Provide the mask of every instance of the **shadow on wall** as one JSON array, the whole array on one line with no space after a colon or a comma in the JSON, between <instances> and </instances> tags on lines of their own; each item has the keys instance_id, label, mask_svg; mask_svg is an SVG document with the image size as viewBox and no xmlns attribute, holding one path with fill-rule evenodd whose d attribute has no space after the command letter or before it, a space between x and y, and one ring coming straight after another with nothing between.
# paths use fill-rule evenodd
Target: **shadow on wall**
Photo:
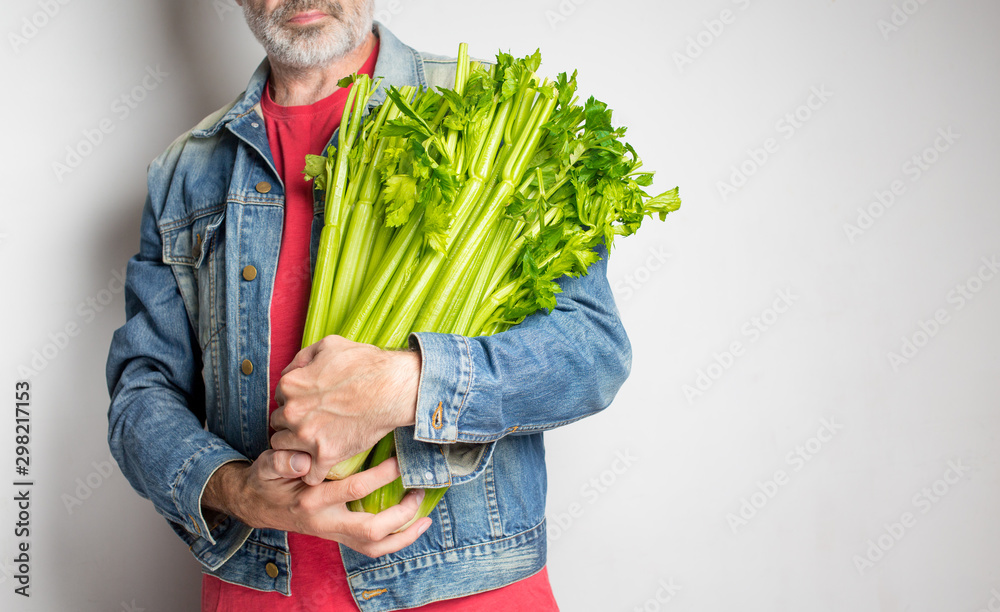
<instances>
[{"instance_id":1,"label":"shadow on wall","mask_svg":"<svg viewBox=\"0 0 1000 612\"><path fill-rule=\"evenodd\" d=\"M73 365L58 363L58 369L67 373L60 381L78 403L62 409L87 414L80 427L55 428L51 433L51 456L70 466L51 486L46 503L54 518L51 536L39 543L46 557L65 560L51 565L52 583L66 586L47 594L54 609L81 610L127 609L197 610L200 596L200 566L153 507L132 490L110 457L106 442L108 397L103 369L112 332L124 321L124 300L117 277L138 249L140 220L146 192L144 171L148 162L166 148L174 138L223 105L235 99L264 55L248 30L235 0L157 0L141 13L144 22L131 25L152 32L141 47L120 51L135 54L169 73L169 104L156 114L137 115L130 125L146 134L124 158L115 175L105 177L113 213L86 228L86 276L110 285L93 287L96 292L115 286L113 301L81 331ZM118 93L94 91L95 96Z\"/></svg>"},{"instance_id":2,"label":"shadow on wall","mask_svg":"<svg viewBox=\"0 0 1000 612\"><path fill-rule=\"evenodd\" d=\"M180 64L176 66L176 72L185 82L185 117L190 119L184 130L192 126L203 117L231 101L244 90L251 74L264 57L264 52L246 26L241 9L234 0L159 0L158 5L171 49Z\"/></svg>"}]
</instances>

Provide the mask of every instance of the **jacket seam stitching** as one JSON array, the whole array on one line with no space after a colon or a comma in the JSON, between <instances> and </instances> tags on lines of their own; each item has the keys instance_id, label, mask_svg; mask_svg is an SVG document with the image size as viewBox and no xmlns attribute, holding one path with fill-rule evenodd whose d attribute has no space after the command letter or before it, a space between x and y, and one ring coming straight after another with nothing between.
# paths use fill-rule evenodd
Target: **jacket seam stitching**
<instances>
[{"instance_id":1,"label":"jacket seam stitching","mask_svg":"<svg viewBox=\"0 0 1000 612\"><path fill-rule=\"evenodd\" d=\"M284 198L257 198L240 195L231 195L229 198L229 202L240 204L255 204L275 206L285 206Z\"/></svg>"},{"instance_id":2,"label":"jacket seam stitching","mask_svg":"<svg viewBox=\"0 0 1000 612\"><path fill-rule=\"evenodd\" d=\"M218 204L212 205L212 207L193 212L182 218L169 221L161 221L158 225L161 232L169 232L190 224L203 217L214 214L218 212L224 212L227 204L223 202Z\"/></svg>"},{"instance_id":3,"label":"jacket seam stitching","mask_svg":"<svg viewBox=\"0 0 1000 612\"><path fill-rule=\"evenodd\" d=\"M187 471L192 463L200 457L211 451L225 448L216 444L211 444L199 449L192 455L186 459L177 472L171 486L171 497L177 511L180 512L178 524L186 525L183 515L184 513L177 495L179 482Z\"/></svg>"},{"instance_id":4,"label":"jacket seam stitching","mask_svg":"<svg viewBox=\"0 0 1000 612\"><path fill-rule=\"evenodd\" d=\"M462 431L458 432L458 438L456 442L461 443L463 442L476 443L494 442L515 431L522 432L542 433L549 430L569 424L590 416L595 413L588 413L574 418L552 423L540 425L521 425L517 426L513 429L509 428L502 433L498 434L474 434Z\"/></svg>"},{"instance_id":5,"label":"jacket seam stitching","mask_svg":"<svg viewBox=\"0 0 1000 612\"><path fill-rule=\"evenodd\" d=\"M458 336L465 346L466 355L469 365L469 379L467 383L466 388L462 396L462 400L457 410L455 417L456 439L459 432L458 425L461 415L472 389L475 376L475 367L471 352L471 348L468 339L464 336Z\"/></svg>"},{"instance_id":6,"label":"jacket seam stitching","mask_svg":"<svg viewBox=\"0 0 1000 612\"><path fill-rule=\"evenodd\" d=\"M368 568L348 575L348 579L373 571L388 569L403 564L416 562L420 560L449 555L468 550L474 550L486 546L492 546L525 537L531 536L533 532L538 531L545 521L544 517L540 521L533 526L515 534L499 539L492 539L487 542L478 543L459 548L455 548L419 555L406 559ZM534 537L540 537L539 533L538 535Z\"/></svg>"}]
</instances>

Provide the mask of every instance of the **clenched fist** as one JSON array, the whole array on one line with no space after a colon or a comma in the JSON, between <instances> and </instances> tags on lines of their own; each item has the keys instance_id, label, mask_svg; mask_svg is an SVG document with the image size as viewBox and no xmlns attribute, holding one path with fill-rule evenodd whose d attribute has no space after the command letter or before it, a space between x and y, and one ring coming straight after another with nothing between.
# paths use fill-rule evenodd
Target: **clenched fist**
<instances>
[{"instance_id":1,"label":"clenched fist","mask_svg":"<svg viewBox=\"0 0 1000 612\"><path fill-rule=\"evenodd\" d=\"M271 426L276 432L271 439L272 449L304 451L312 457L310 471L301 478L308 485L320 484L333 466L373 446L377 441L397 427L414 424L421 364L419 352L408 351L387 351L374 346L350 341L339 336L328 336L322 340L300 351L282 374L274 397L278 406L271 416Z\"/></svg>"}]
</instances>

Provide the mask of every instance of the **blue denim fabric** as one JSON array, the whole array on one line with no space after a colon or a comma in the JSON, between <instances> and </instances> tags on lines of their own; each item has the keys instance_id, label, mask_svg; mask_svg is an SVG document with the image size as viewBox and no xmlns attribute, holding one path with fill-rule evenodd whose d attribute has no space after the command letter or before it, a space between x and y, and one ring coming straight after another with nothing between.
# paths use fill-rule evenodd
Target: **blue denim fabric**
<instances>
[{"instance_id":1,"label":"blue denim fabric","mask_svg":"<svg viewBox=\"0 0 1000 612\"><path fill-rule=\"evenodd\" d=\"M227 462L252 460L268 447L269 312L283 221L284 186L274 167L259 104L270 66L265 59L240 97L176 140L148 168L148 195L142 216L140 252L127 264L126 323L114 334L107 363L110 447L128 481L166 518L208 574L258 590L290 593L289 556L286 532L251 528L230 517L210 527L201 511L201 496L211 475ZM410 336L410 347L423 353L416 425L395 431L401 472L406 487L452 487L431 516L434 524L413 546L374 560L341 546L351 590L362 612L396 610L501 587L539 571L545 563L545 469L542 431L575 421L607 407L629 373L632 355L606 276L606 251L585 277L563 280L555 311L534 314L509 331L487 338L417 332ZM376 23L381 42L376 71L386 85L452 86L455 61L417 53ZM323 219L323 203L318 195L314 206L313 260ZM245 281L240 271L250 263L258 269L255 280ZM277 578L265 573L267 563L278 565ZM371 104L385 100L381 90Z\"/></svg>"}]
</instances>

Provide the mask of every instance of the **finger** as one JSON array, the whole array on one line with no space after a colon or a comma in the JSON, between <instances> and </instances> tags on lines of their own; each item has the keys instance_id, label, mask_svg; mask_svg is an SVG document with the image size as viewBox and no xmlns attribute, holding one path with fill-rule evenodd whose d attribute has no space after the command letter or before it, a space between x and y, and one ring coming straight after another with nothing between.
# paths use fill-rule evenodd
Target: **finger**
<instances>
[{"instance_id":1,"label":"finger","mask_svg":"<svg viewBox=\"0 0 1000 612\"><path fill-rule=\"evenodd\" d=\"M411 521L414 521L426 492L420 488L409 492L400 503L371 516L370 524L366 526L365 535L371 539L379 541L397 532L404 532L404 527L412 527Z\"/></svg>"},{"instance_id":2,"label":"finger","mask_svg":"<svg viewBox=\"0 0 1000 612\"><path fill-rule=\"evenodd\" d=\"M316 443L313 455L317 459L313 461L310 471L303 478L304 482L312 486L318 485L329 479L342 482L351 476L361 468L370 451L364 451L355 455L343 456L332 455L323 452L329 447L320 448ZM331 472L334 472L334 476L330 476ZM346 462L350 462L345 465L340 465ZM347 476L343 476L346 472Z\"/></svg>"},{"instance_id":3,"label":"finger","mask_svg":"<svg viewBox=\"0 0 1000 612\"><path fill-rule=\"evenodd\" d=\"M282 376L295 369L303 367L307 365L313 360L320 349L320 342L316 342L300 350L286 367L282 370L281 374Z\"/></svg>"},{"instance_id":4,"label":"finger","mask_svg":"<svg viewBox=\"0 0 1000 612\"><path fill-rule=\"evenodd\" d=\"M332 480L343 481L357 473L363 466L372 450L368 449L347 456L324 454L322 449L317 445L316 452L312 454L318 458L326 458L322 460L318 459L312 463L311 471L302 478L307 484L314 485L319 484L328 479ZM337 452L342 452L342 446L340 448Z\"/></svg>"},{"instance_id":5,"label":"finger","mask_svg":"<svg viewBox=\"0 0 1000 612\"><path fill-rule=\"evenodd\" d=\"M283 406L279 405L271 414L270 419L270 424L271 428L277 431L291 429L293 424L291 422L288 418L286 410Z\"/></svg>"},{"instance_id":6,"label":"finger","mask_svg":"<svg viewBox=\"0 0 1000 612\"><path fill-rule=\"evenodd\" d=\"M356 545L353 540L344 543L359 552L373 558L396 552L412 544L428 529L432 522L428 516L416 522L407 529L399 533L390 535L376 542L369 543L360 539Z\"/></svg>"},{"instance_id":7,"label":"finger","mask_svg":"<svg viewBox=\"0 0 1000 612\"><path fill-rule=\"evenodd\" d=\"M379 547L398 545L398 549L410 544L419 534L414 532L414 526L421 521L415 519L424 495L424 490L414 490L407 494L401 502L376 514L357 512L341 518L337 529L358 547L359 552L373 556L372 551L383 550ZM430 519L425 518L423 522L429 525ZM414 539L408 539L410 535ZM400 538L395 536L405 536Z\"/></svg>"},{"instance_id":8,"label":"finger","mask_svg":"<svg viewBox=\"0 0 1000 612\"><path fill-rule=\"evenodd\" d=\"M400 477L397 458L391 457L377 466L357 473L339 481L329 483L324 498L327 503L331 504L342 503L363 498L379 488L392 482Z\"/></svg>"},{"instance_id":9,"label":"finger","mask_svg":"<svg viewBox=\"0 0 1000 612\"><path fill-rule=\"evenodd\" d=\"M264 451L257 459L258 473L262 479L267 480L298 478L307 473L311 465L311 457L306 453L283 450L269 450Z\"/></svg>"},{"instance_id":10,"label":"finger","mask_svg":"<svg viewBox=\"0 0 1000 612\"><path fill-rule=\"evenodd\" d=\"M289 424L284 419L284 407L279 403L279 407L272 411L269 417L269 424L272 429L276 430L287 429ZM276 390L275 397L277 401L278 393Z\"/></svg>"},{"instance_id":11,"label":"finger","mask_svg":"<svg viewBox=\"0 0 1000 612\"><path fill-rule=\"evenodd\" d=\"M313 449L306 442L301 440L289 429L281 429L271 436L270 441L271 448L275 450L311 452Z\"/></svg>"}]
</instances>

